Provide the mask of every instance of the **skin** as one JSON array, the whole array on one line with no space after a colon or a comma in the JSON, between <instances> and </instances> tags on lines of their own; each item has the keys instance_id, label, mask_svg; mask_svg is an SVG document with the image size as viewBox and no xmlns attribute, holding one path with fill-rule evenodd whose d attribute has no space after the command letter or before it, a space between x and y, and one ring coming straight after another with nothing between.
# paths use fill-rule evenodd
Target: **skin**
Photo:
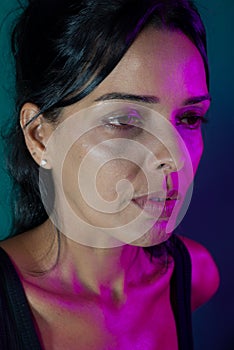
<instances>
[{"instance_id":1,"label":"skin","mask_svg":"<svg viewBox=\"0 0 234 350\"><path fill-rule=\"evenodd\" d=\"M109 249L97 249L79 244L63 236L63 241L60 260L56 266L42 277L38 278L29 273L30 270L47 269L54 263L57 251L51 233L55 229L49 220L42 225L30 231L2 243L3 248L7 251L16 265L32 309L45 349L75 349L78 337L80 349L123 349L177 349L176 331L169 299L169 283L174 264L171 259L166 272L160 260L154 258L151 263L141 247L149 245L149 241L140 242ZM158 97L159 103L151 103L150 107L161 114L177 129L187 146L195 174L203 151L203 145L200 127L191 131L185 125L177 127L176 118L188 110L196 115L204 116L209 107L209 100L184 106L184 101L192 97L204 96L208 93L203 62L198 50L182 33L176 32L158 31L148 28L140 35L114 70L92 93L80 102L63 110L59 122L61 123L74 113L95 104L95 100L106 94L114 92ZM69 181L64 181L64 189L70 204L78 215L93 226L110 227L124 223L138 214L138 209L132 203L121 213L108 215L95 212L81 199L79 190L74 186L76 173L87 152L102 140L109 140L120 135L104 127L89 133L75 143L67 157L64 168L64 179L69 177ZM208 251L196 242L183 238L192 258L192 308L194 309L208 300L218 288L219 278L217 268ZM100 194L108 201L114 200L117 194L115 184L121 179L128 179L133 185L134 193L138 195L147 192L145 176L140 167L128 161L114 160L105 165L98 174L97 187ZM34 160L39 164L48 139L56 126L48 124L42 116L25 130L25 140ZM176 188L176 164L172 162L166 148L146 133L141 142L152 150L160 161L167 179L165 186L169 188ZM21 125L24 126L37 111L36 105L26 103L21 112ZM168 238L164 233L165 220L161 220L152 230L159 243ZM54 160L49 158L46 167L53 170ZM47 255L48 247L53 247ZM155 171L155 178L160 173ZM125 334L124 329L130 330Z\"/></svg>"}]
</instances>

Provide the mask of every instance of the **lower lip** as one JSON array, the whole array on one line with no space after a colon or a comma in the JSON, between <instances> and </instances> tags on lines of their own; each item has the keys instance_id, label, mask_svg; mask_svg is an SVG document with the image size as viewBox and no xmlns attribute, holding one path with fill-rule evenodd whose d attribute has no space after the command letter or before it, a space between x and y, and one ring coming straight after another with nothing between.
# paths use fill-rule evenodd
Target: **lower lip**
<instances>
[{"instance_id":1,"label":"lower lip","mask_svg":"<svg viewBox=\"0 0 234 350\"><path fill-rule=\"evenodd\" d=\"M150 200L146 200L141 198L137 198L132 200L135 205L136 205L143 210L148 214L153 217L160 219L168 219L171 215L177 201L178 200L165 200L165 202L157 202Z\"/></svg>"}]
</instances>

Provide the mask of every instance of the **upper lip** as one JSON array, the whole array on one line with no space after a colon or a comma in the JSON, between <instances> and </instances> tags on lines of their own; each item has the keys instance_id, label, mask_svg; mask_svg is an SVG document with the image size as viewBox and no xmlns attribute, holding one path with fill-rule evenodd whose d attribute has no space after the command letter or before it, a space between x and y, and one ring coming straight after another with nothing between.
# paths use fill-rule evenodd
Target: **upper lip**
<instances>
[{"instance_id":1,"label":"upper lip","mask_svg":"<svg viewBox=\"0 0 234 350\"><path fill-rule=\"evenodd\" d=\"M174 189L173 189L166 192L160 191L147 194L143 194L133 198L133 200L139 199L139 198L143 197L147 197L147 200L150 200L154 198L162 199L166 200L168 199L173 200L177 200L181 197L178 191Z\"/></svg>"}]
</instances>

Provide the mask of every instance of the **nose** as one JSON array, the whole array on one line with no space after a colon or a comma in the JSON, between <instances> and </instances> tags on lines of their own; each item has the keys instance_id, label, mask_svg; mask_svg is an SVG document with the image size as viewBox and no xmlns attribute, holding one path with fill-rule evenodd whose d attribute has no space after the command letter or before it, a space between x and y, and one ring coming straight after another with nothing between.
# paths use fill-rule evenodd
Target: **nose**
<instances>
[{"instance_id":1,"label":"nose","mask_svg":"<svg viewBox=\"0 0 234 350\"><path fill-rule=\"evenodd\" d=\"M154 169L158 170L162 170L166 172L175 172L177 169L177 167L174 160L172 158L166 157L159 160L154 160L154 163L156 164L152 164Z\"/></svg>"},{"instance_id":2,"label":"nose","mask_svg":"<svg viewBox=\"0 0 234 350\"><path fill-rule=\"evenodd\" d=\"M185 163L185 158L181 149L177 141L172 143L172 138L169 143L163 145L161 141L154 142L154 146L150 147L148 156L146 158L146 166L148 170L153 172L162 171L166 174L170 174L172 172L177 172L183 168Z\"/></svg>"}]
</instances>

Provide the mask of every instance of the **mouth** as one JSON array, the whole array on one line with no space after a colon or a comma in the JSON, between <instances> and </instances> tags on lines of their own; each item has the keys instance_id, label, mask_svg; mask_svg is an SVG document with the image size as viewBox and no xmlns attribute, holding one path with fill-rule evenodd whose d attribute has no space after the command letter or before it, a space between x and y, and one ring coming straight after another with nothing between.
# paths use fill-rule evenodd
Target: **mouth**
<instances>
[{"instance_id":1,"label":"mouth","mask_svg":"<svg viewBox=\"0 0 234 350\"><path fill-rule=\"evenodd\" d=\"M132 199L132 202L141 209L151 216L162 220L169 219L175 206L177 201L180 200L181 196L179 195L178 191L174 190L172 190L168 192L163 194L159 192L146 195L138 197Z\"/></svg>"}]
</instances>

